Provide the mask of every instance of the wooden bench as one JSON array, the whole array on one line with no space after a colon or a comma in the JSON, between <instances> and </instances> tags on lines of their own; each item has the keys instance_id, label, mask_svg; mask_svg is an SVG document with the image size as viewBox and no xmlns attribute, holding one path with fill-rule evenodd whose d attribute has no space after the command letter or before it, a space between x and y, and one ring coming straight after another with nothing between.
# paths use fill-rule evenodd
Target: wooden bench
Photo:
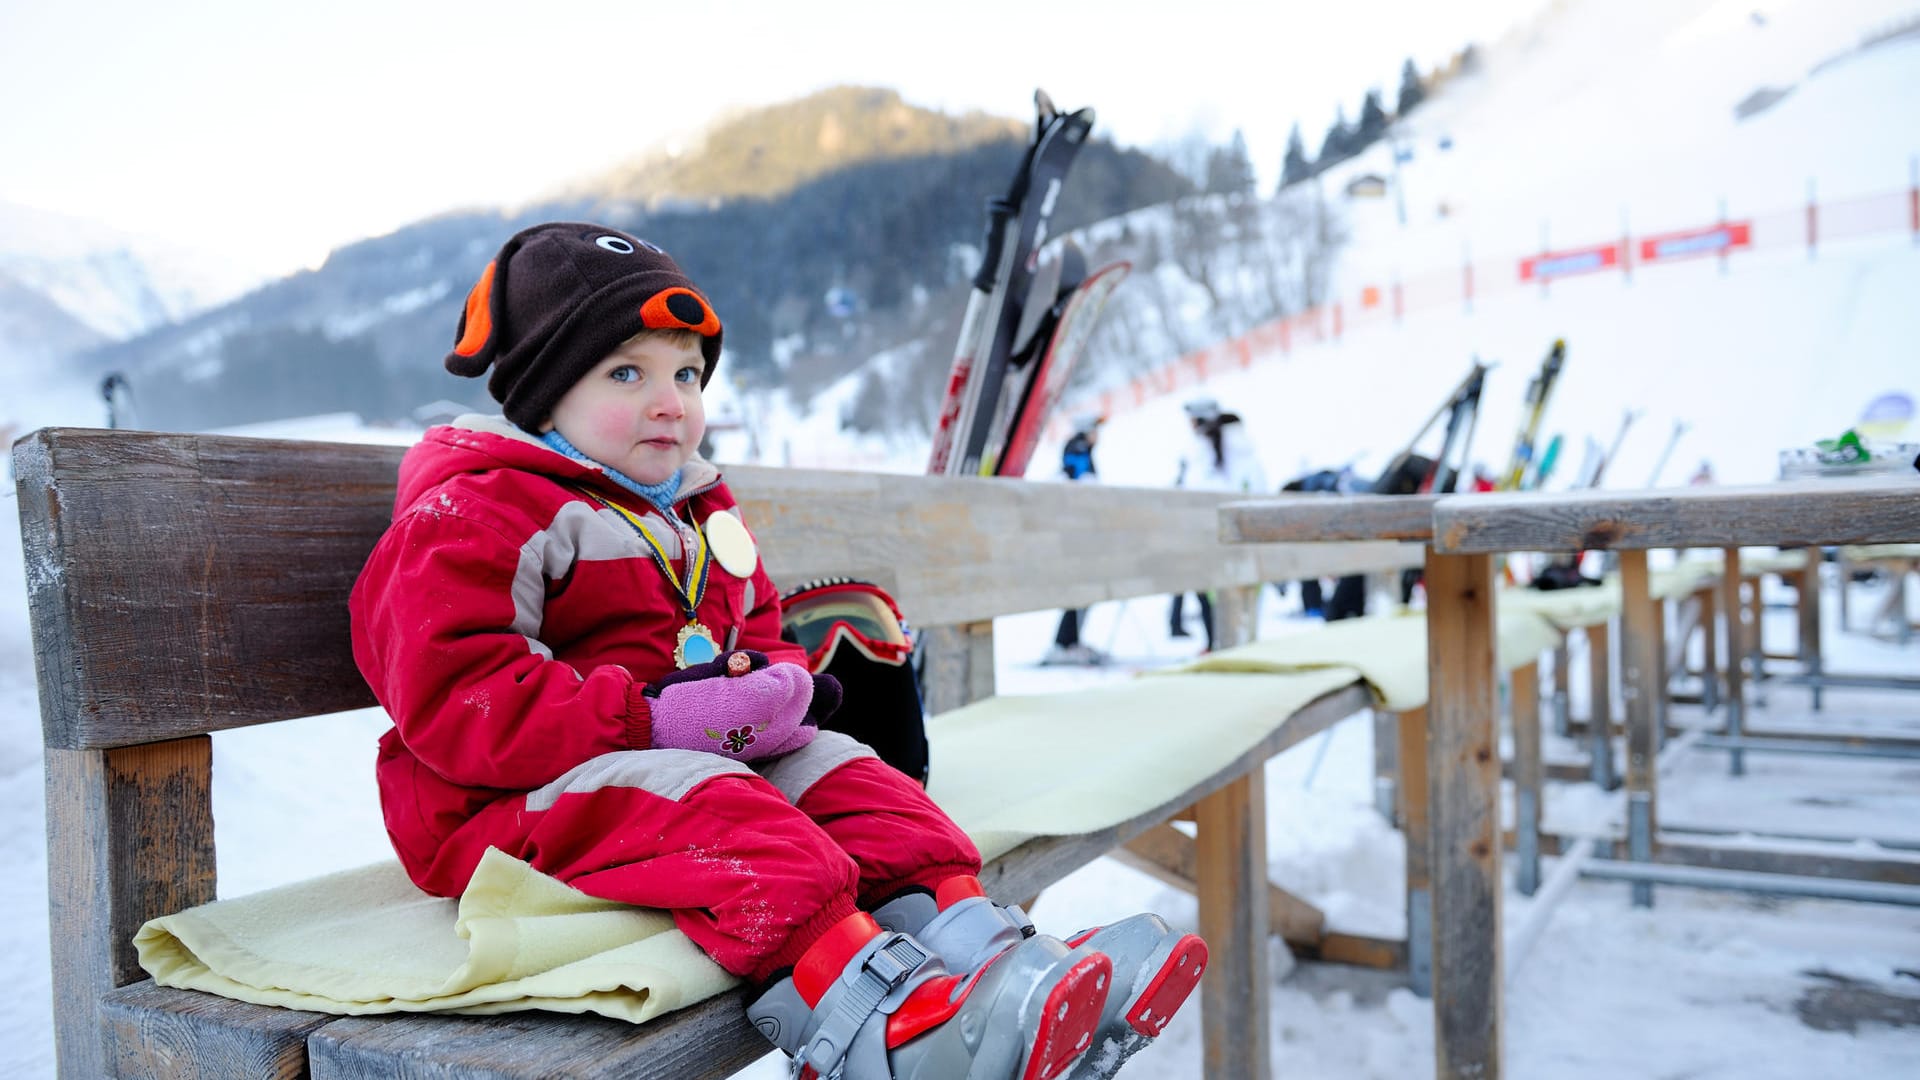
<instances>
[{"instance_id":1,"label":"wooden bench","mask_svg":"<svg viewBox=\"0 0 1920 1080\"><path fill-rule=\"evenodd\" d=\"M210 732L372 705L349 654L346 594L389 517L401 448L56 428L24 437L14 452L46 749L49 888L56 1043L62 1076L337 1077L726 1076L769 1050L745 1023L737 990L638 1027L602 1018L529 1013L487 1018L414 1015L346 1018L258 1006L154 985L137 966L130 938L146 920L216 898ZM928 707L936 713L993 694L993 617L1178 591L1215 590L1223 645L1249 637L1262 583L1418 565L1419 548L1396 544L1222 546L1215 525L1225 496L1196 492L738 467L728 475L777 581L845 573L890 588L927 639ZM1136 839L1135 857L1198 889L1201 931L1216 947L1203 989L1207 1077L1267 1076L1268 923L1290 921L1300 948L1377 960L1383 944L1325 933L1265 880L1263 761L1370 703L1358 682L1281 718L1257 747L1179 797L1098 834L1034 839L993 862L982 875L996 898L1019 901L1102 854ZM1160 826L1184 813L1198 824L1195 842Z\"/></svg>"}]
</instances>

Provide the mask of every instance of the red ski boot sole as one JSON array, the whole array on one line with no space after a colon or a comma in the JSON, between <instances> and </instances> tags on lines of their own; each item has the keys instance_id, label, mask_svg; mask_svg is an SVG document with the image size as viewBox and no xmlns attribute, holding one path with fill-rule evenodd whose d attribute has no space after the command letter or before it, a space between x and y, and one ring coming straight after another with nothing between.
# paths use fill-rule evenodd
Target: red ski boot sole
<instances>
[{"instance_id":1,"label":"red ski boot sole","mask_svg":"<svg viewBox=\"0 0 1920 1080\"><path fill-rule=\"evenodd\" d=\"M1094 1032L1098 1029L1112 979L1112 963L1105 954L1094 953L1075 964L1048 993L1021 1080L1053 1080L1067 1070L1091 1045Z\"/></svg>"},{"instance_id":2,"label":"red ski boot sole","mask_svg":"<svg viewBox=\"0 0 1920 1080\"><path fill-rule=\"evenodd\" d=\"M1139 1034L1152 1038L1160 1034L1189 996L1203 974L1209 955L1205 942L1197 935L1186 934L1176 941L1161 966L1148 981L1138 997L1125 1011L1125 1021Z\"/></svg>"}]
</instances>

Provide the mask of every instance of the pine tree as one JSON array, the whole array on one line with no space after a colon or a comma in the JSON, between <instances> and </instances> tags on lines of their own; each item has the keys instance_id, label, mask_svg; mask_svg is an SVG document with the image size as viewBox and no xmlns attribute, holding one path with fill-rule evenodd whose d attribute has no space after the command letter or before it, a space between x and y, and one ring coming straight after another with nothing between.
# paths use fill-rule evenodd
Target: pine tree
<instances>
[{"instance_id":1,"label":"pine tree","mask_svg":"<svg viewBox=\"0 0 1920 1080\"><path fill-rule=\"evenodd\" d=\"M1370 145L1381 138L1385 133L1388 121L1381 102L1379 89L1370 89L1365 96L1356 137L1352 145L1355 151Z\"/></svg>"},{"instance_id":2,"label":"pine tree","mask_svg":"<svg viewBox=\"0 0 1920 1080\"><path fill-rule=\"evenodd\" d=\"M1297 122L1292 127L1285 153L1280 184L1282 188L1311 177L1313 171L1313 163L1307 158L1299 126Z\"/></svg>"},{"instance_id":3,"label":"pine tree","mask_svg":"<svg viewBox=\"0 0 1920 1080\"><path fill-rule=\"evenodd\" d=\"M1343 106L1337 108L1336 118L1328 130L1315 165L1316 172L1321 171L1350 157L1354 151L1353 142L1353 132L1348 123Z\"/></svg>"},{"instance_id":4,"label":"pine tree","mask_svg":"<svg viewBox=\"0 0 1920 1080\"><path fill-rule=\"evenodd\" d=\"M1412 58L1410 57L1403 63L1396 113L1397 117L1404 117L1426 99L1426 89Z\"/></svg>"},{"instance_id":5,"label":"pine tree","mask_svg":"<svg viewBox=\"0 0 1920 1080\"><path fill-rule=\"evenodd\" d=\"M1254 190L1256 179L1242 131L1236 128L1229 145L1211 150L1208 159L1205 189L1209 194L1247 194Z\"/></svg>"}]
</instances>

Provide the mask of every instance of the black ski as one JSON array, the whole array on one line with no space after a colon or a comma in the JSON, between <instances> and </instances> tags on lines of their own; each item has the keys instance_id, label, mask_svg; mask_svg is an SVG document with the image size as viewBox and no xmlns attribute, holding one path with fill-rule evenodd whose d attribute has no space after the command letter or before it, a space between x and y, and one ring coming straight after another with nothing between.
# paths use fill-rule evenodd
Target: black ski
<instances>
[{"instance_id":1,"label":"black ski","mask_svg":"<svg viewBox=\"0 0 1920 1080\"><path fill-rule=\"evenodd\" d=\"M1048 225L1066 175L1093 124L1093 109L1085 108L1069 114L1059 112L1042 90L1036 92L1036 131L1005 198L990 200L982 261L974 279L934 437L928 472L967 475L980 473L981 460L996 414L1015 338L1047 234ZM1054 298L1050 294L1040 302L1050 305Z\"/></svg>"}]
</instances>

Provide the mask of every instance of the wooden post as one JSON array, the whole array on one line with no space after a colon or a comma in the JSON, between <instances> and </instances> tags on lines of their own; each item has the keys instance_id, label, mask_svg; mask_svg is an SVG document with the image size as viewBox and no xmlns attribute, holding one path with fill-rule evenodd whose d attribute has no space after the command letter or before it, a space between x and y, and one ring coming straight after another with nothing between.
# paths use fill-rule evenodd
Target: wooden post
<instances>
[{"instance_id":1,"label":"wooden post","mask_svg":"<svg viewBox=\"0 0 1920 1080\"><path fill-rule=\"evenodd\" d=\"M1701 606L1700 627L1703 645L1702 677L1702 707L1709 715L1720 706L1720 663L1718 657L1717 589L1710 586L1701 589L1695 594Z\"/></svg>"},{"instance_id":2,"label":"wooden post","mask_svg":"<svg viewBox=\"0 0 1920 1080\"><path fill-rule=\"evenodd\" d=\"M1205 1080L1266 1080L1270 1075L1269 1001L1271 981L1268 948L1270 925L1267 867L1265 769L1258 768L1194 805L1200 934L1210 945L1209 971L1201 983ZM1215 644L1220 650L1254 639L1261 585L1218 589L1214 600Z\"/></svg>"},{"instance_id":3,"label":"wooden post","mask_svg":"<svg viewBox=\"0 0 1920 1080\"><path fill-rule=\"evenodd\" d=\"M1763 575L1755 574L1747 582L1746 602L1748 607L1743 643L1746 647L1747 676L1753 686L1757 705L1766 707L1765 668L1764 635Z\"/></svg>"},{"instance_id":4,"label":"wooden post","mask_svg":"<svg viewBox=\"0 0 1920 1080\"><path fill-rule=\"evenodd\" d=\"M1810 548L1806 550L1807 562L1797 580L1798 655L1805 666L1806 674L1812 678L1811 689L1812 708L1816 712L1823 711L1823 687L1820 681L1823 671L1821 639L1820 549Z\"/></svg>"},{"instance_id":5,"label":"wooden post","mask_svg":"<svg viewBox=\"0 0 1920 1080\"><path fill-rule=\"evenodd\" d=\"M1196 844L1200 934L1209 945L1209 968L1201 984L1205 1080L1266 1080L1271 1075L1269 992L1271 978L1268 949L1267 856L1263 768L1257 768L1195 804Z\"/></svg>"},{"instance_id":6,"label":"wooden post","mask_svg":"<svg viewBox=\"0 0 1920 1080\"><path fill-rule=\"evenodd\" d=\"M1432 997L1432 939L1431 840L1427 734L1427 710L1425 706L1397 713L1398 738L1399 808L1405 843L1407 948L1409 987L1420 998Z\"/></svg>"},{"instance_id":7,"label":"wooden post","mask_svg":"<svg viewBox=\"0 0 1920 1080\"><path fill-rule=\"evenodd\" d=\"M1664 688L1661 682L1662 663L1659 624L1663 616L1660 603L1650 595L1646 550L1628 549L1618 552L1622 594L1621 635L1622 686L1627 725L1628 856L1635 861L1652 861L1655 830L1655 762ZM1647 882L1636 882L1631 886L1634 907L1651 907L1653 890Z\"/></svg>"},{"instance_id":8,"label":"wooden post","mask_svg":"<svg viewBox=\"0 0 1920 1080\"><path fill-rule=\"evenodd\" d=\"M994 695L993 622L983 621L952 626L924 627L920 632L924 637L926 710L931 715L937 715Z\"/></svg>"},{"instance_id":9,"label":"wooden post","mask_svg":"<svg viewBox=\"0 0 1920 1080\"><path fill-rule=\"evenodd\" d=\"M1215 591L1212 604L1214 625L1212 637L1216 651L1253 641L1257 637L1259 608L1262 586L1256 584L1221 588Z\"/></svg>"},{"instance_id":10,"label":"wooden post","mask_svg":"<svg viewBox=\"0 0 1920 1080\"><path fill-rule=\"evenodd\" d=\"M1428 742L1432 840L1434 1004L1437 1077L1497 1080L1502 1075L1503 971L1500 909L1502 898L1495 605L1491 556L1430 554L1426 558L1429 671Z\"/></svg>"},{"instance_id":11,"label":"wooden post","mask_svg":"<svg viewBox=\"0 0 1920 1080\"><path fill-rule=\"evenodd\" d=\"M1390 825L1398 822L1397 800L1398 740L1397 726L1394 714L1388 710L1375 708L1372 713L1373 724L1374 792L1375 808Z\"/></svg>"},{"instance_id":12,"label":"wooden post","mask_svg":"<svg viewBox=\"0 0 1920 1080\"><path fill-rule=\"evenodd\" d=\"M1611 695L1610 625L1604 622L1584 628L1588 646L1590 715L1588 727L1591 780L1605 790L1611 790L1618 785L1611 752L1612 706Z\"/></svg>"},{"instance_id":13,"label":"wooden post","mask_svg":"<svg viewBox=\"0 0 1920 1080\"><path fill-rule=\"evenodd\" d=\"M1562 631L1553 652L1554 662L1554 690L1553 701L1555 732L1559 737L1567 737L1570 731L1569 700L1570 677L1569 672L1569 653L1566 633Z\"/></svg>"},{"instance_id":14,"label":"wooden post","mask_svg":"<svg viewBox=\"0 0 1920 1080\"><path fill-rule=\"evenodd\" d=\"M1543 773L1539 703L1538 659L1513 670L1511 677L1511 728L1513 736L1515 820L1517 868L1516 886L1523 895L1533 896L1539 886L1539 835Z\"/></svg>"},{"instance_id":15,"label":"wooden post","mask_svg":"<svg viewBox=\"0 0 1920 1080\"><path fill-rule=\"evenodd\" d=\"M216 884L210 790L211 740L205 735L103 751L48 748L45 752L48 851L48 882L56 1054L60 1076L84 1079L108 1075L97 1008L103 993L143 978L132 944L133 935L147 920L215 900ZM134 854L134 858L109 858L115 852Z\"/></svg>"},{"instance_id":16,"label":"wooden post","mask_svg":"<svg viewBox=\"0 0 1920 1080\"><path fill-rule=\"evenodd\" d=\"M1725 632L1727 660L1725 670L1727 697L1727 734L1740 736L1744 723L1744 693L1743 660L1745 637L1742 624L1746 609L1741 598L1742 579L1739 547L1726 547L1724 551L1721 603ZM1743 751L1734 749L1729 751L1731 776L1744 775Z\"/></svg>"}]
</instances>

